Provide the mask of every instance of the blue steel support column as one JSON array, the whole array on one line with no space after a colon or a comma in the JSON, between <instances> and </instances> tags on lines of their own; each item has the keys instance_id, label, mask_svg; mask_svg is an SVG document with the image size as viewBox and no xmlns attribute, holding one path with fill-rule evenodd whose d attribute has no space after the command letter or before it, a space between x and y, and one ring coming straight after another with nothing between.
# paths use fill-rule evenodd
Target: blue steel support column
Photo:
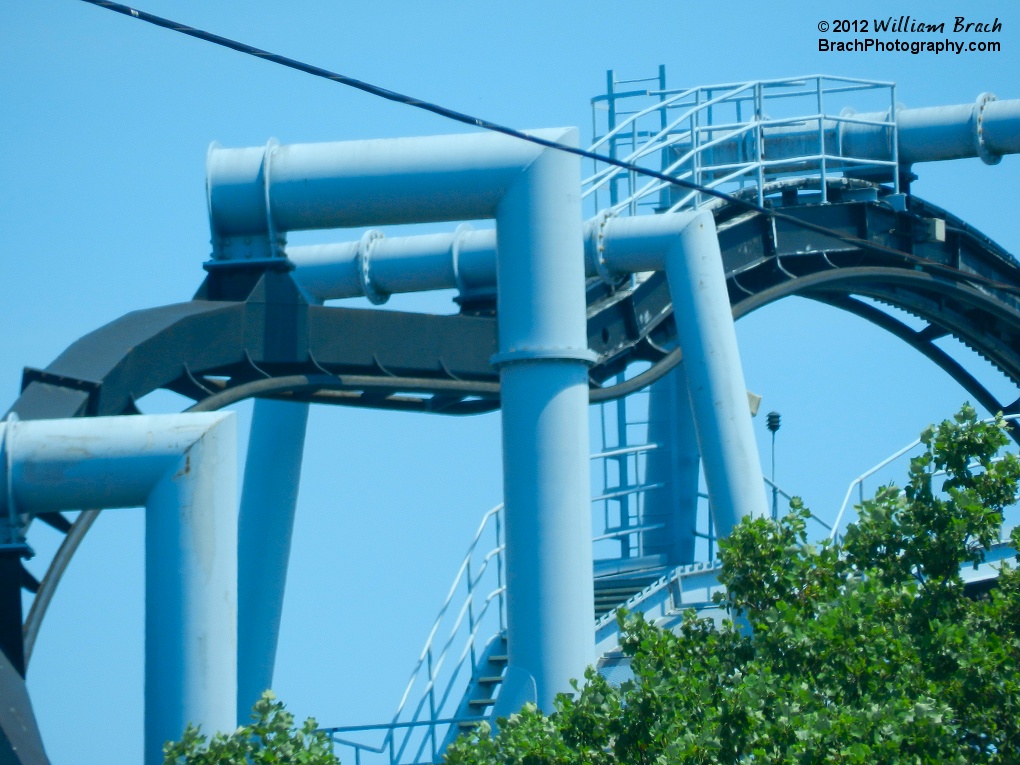
<instances>
[{"instance_id":1,"label":"blue steel support column","mask_svg":"<svg viewBox=\"0 0 1020 765\"><path fill-rule=\"evenodd\" d=\"M493 363L500 364L506 533L507 603L509 666L496 714L516 712L529 699L548 713L556 693L570 691L569 680L582 677L585 668L594 658L594 633L587 400L587 368L593 359L586 342L584 278L578 158L550 150L541 154L506 192L497 208L499 352ZM573 128L559 140L578 141Z\"/></svg>"},{"instance_id":2,"label":"blue steel support column","mask_svg":"<svg viewBox=\"0 0 1020 765\"><path fill-rule=\"evenodd\" d=\"M234 721L232 697L236 696L237 552L236 430L232 416L196 443L154 487L146 504L145 764L161 764L164 741L179 738L188 722L200 721L204 731L229 730Z\"/></svg>"},{"instance_id":3,"label":"blue steel support column","mask_svg":"<svg viewBox=\"0 0 1020 765\"><path fill-rule=\"evenodd\" d=\"M644 555L665 554L667 565L680 565L694 562L700 464L700 453L688 393L685 366L682 362L678 367L653 385L650 391L648 441L659 446L648 453L646 481L650 484L662 484L662 488L645 493L642 524L664 524L664 528L651 530L644 533Z\"/></svg>"},{"instance_id":4,"label":"blue steel support column","mask_svg":"<svg viewBox=\"0 0 1020 765\"><path fill-rule=\"evenodd\" d=\"M164 741L179 738L190 721L207 732L234 728L236 707L237 549L236 434L233 413L172 414L0 423L0 443L4 448L8 490L0 500L0 515L7 517L84 507L109 508L146 506L145 715L144 763L160 765Z\"/></svg>"},{"instance_id":5,"label":"blue steel support column","mask_svg":"<svg viewBox=\"0 0 1020 765\"><path fill-rule=\"evenodd\" d=\"M703 211L692 216L666 253L665 268L673 302L679 343L683 351L688 391L718 535L724 538L742 517L768 515L759 456L755 440L717 235L711 212Z\"/></svg>"},{"instance_id":6,"label":"blue steel support column","mask_svg":"<svg viewBox=\"0 0 1020 765\"><path fill-rule=\"evenodd\" d=\"M264 690L271 688L277 647L309 406L299 403L260 400L255 402L249 441L240 509L238 538L238 662L237 719L239 725L248 723L252 706Z\"/></svg>"}]
</instances>

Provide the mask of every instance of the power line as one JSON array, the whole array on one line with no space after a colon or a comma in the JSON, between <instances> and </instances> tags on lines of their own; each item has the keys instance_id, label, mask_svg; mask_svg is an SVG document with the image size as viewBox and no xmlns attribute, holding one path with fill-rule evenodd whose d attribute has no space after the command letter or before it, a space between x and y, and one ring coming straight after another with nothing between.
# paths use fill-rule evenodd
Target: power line
<instances>
[{"instance_id":1,"label":"power line","mask_svg":"<svg viewBox=\"0 0 1020 765\"><path fill-rule=\"evenodd\" d=\"M522 131L448 108L313 65L280 55L228 38L195 28L109 0L84 0L82 1L183 34L350 87L387 100L427 111L460 123L502 134L545 147L566 152L658 179L688 189L698 191L728 202L738 201L729 194L614 158L526 133Z\"/></svg>"},{"instance_id":2,"label":"power line","mask_svg":"<svg viewBox=\"0 0 1020 765\"><path fill-rule=\"evenodd\" d=\"M907 258L936 270L952 273L997 289L1020 294L1020 288L979 275L965 272L947 265L824 227L712 188L609 156L550 140L375 85L358 79L268 51L228 38L108 0L81 0L87 3L201 40L362 91L387 100L427 111L454 121L578 156L662 181L674 186L696 191L771 218L788 222L799 227L861 248Z\"/></svg>"}]
</instances>

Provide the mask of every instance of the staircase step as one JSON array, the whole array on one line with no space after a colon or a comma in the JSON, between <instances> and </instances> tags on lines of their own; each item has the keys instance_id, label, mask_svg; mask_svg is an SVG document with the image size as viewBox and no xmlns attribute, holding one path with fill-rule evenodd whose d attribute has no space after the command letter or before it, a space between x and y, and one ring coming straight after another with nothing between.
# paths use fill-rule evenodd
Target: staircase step
<instances>
[{"instance_id":1,"label":"staircase step","mask_svg":"<svg viewBox=\"0 0 1020 765\"><path fill-rule=\"evenodd\" d=\"M469 700L468 705L470 707L485 707L490 706L496 703L496 699L492 698L485 699L473 699Z\"/></svg>"},{"instance_id":2,"label":"staircase step","mask_svg":"<svg viewBox=\"0 0 1020 765\"><path fill-rule=\"evenodd\" d=\"M503 679L502 675L496 675L492 676L487 676L479 677L477 681L479 685L480 684L489 685L497 684L501 683Z\"/></svg>"},{"instance_id":3,"label":"staircase step","mask_svg":"<svg viewBox=\"0 0 1020 765\"><path fill-rule=\"evenodd\" d=\"M505 654L501 654L497 655L492 655L488 657L489 663L504 664L508 663L508 656Z\"/></svg>"},{"instance_id":4,"label":"staircase step","mask_svg":"<svg viewBox=\"0 0 1020 765\"><path fill-rule=\"evenodd\" d=\"M645 585L632 585L630 586L625 586L601 588L595 590L596 597L609 597L619 595L624 595L629 596L644 589Z\"/></svg>"}]
</instances>

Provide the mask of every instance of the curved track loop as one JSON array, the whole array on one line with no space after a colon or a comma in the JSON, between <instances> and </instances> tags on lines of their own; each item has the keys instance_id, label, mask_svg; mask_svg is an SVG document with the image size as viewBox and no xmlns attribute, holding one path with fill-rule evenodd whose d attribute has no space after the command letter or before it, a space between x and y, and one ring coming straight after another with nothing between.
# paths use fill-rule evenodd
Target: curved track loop
<instances>
[{"instance_id":1,"label":"curved track loop","mask_svg":"<svg viewBox=\"0 0 1020 765\"><path fill-rule=\"evenodd\" d=\"M251 396L452 414L470 414L499 408L498 376L487 361L496 350L495 305L473 306L470 315L434 316L307 305L285 271L209 277L195 301L130 314L80 339L45 370L26 370L22 395L11 409L24 419L137 413L136 401L158 387L173 390L197 401L193 409L212 410ZM868 243L862 244L809 232L787 222L721 205L715 212L734 314L738 318L784 297L799 295L854 313L893 333L940 366L989 411L1017 412L1020 401L1000 402L969 372L935 343L948 334L960 339L1020 385L1020 263L996 244L951 215L916 198L907 198L907 210L898 210L882 201L841 200L835 188L827 205L796 204L796 194L785 193L783 212ZM667 285L659 273L634 286L616 287L593 279L589 284L589 345L601 358L591 373L591 401L602 401L626 395L656 380L679 363ZM23 630L30 650L55 587L95 515L84 511L71 525L60 515L44 519L69 534L38 588L43 597L31 611ZM893 306L928 322L920 332L877 307L875 301ZM652 368L625 383L604 385L635 361L651 362ZM932 218L945 221L945 240L933 236Z\"/></svg>"}]
</instances>

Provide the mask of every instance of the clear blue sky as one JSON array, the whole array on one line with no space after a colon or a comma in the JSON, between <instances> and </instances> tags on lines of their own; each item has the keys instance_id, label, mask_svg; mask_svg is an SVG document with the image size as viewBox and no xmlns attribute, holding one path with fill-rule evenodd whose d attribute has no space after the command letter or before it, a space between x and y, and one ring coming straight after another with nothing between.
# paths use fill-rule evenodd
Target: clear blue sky
<instances>
[{"instance_id":1,"label":"clear blue sky","mask_svg":"<svg viewBox=\"0 0 1020 765\"><path fill-rule=\"evenodd\" d=\"M0 35L0 214L3 236L0 360L0 398L14 401L23 365L43 367L79 336L134 309L187 300L198 286L209 251L203 166L209 142L248 147L275 137L286 143L461 132L459 125L70 0L24 0L7 3ZM205 0L138 0L143 9L518 128L576 125L588 136L590 97L602 91L609 67L626 76L650 76L664 62L673 86L822 73L897 81L899 100L909 106L972 102L983 91L1020 99L1020 10L1015 2L765 2L695 3L678 0L492 0L212 2ZM481 513L501 500L498 416L465 420L340 409L316 409L312 416L278 666L276 689L297 715L315 714L324 725L381 722L392 712L424 637ZM780 410L779 478L822 515L833 514L849 479L957 408L966 394L917 354L860 321L799 301L786 301L738 324L749 388L764 396L763 411ZM102 517L75 559L42 630L28 678L53 763L96 762L124 765L141 761L143 573L141 512L113 511ZM818 21L847 17L872 19L924 11L926 21L1001 20L1000 54L818 53ZM993 168L972 160L920 168L915 192L949 209L1016 254L1020 159L1009 156ZM979 376L1007 402L1017 395L1000 375L982 367ZM452 310L449 301L417 298L392 304ZM45 552L55 540L36 527L31 541ZM150 402L153 411L178 405L164 399ZM764 447L764 422L755 423Z\"/></svg>"}]
</instances>

